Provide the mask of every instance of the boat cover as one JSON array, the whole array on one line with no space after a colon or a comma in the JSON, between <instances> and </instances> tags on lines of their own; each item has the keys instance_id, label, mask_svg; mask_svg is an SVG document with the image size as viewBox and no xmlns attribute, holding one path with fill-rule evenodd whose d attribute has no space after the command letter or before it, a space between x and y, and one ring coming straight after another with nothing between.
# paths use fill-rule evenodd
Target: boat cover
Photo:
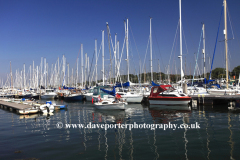
<instances>
[{"instance_id":1,"label":"boat cover","mask_svg":"<svg viewBox=\"0 0 240 160\"><path fill-rule=\"evenodd\" d=\"M115 92L115 88L114 86L112 91L111 91L100 88L100 90L101 90L106 93L110 95L115 96L116 90Z\"/></svg>"}]
</instances>

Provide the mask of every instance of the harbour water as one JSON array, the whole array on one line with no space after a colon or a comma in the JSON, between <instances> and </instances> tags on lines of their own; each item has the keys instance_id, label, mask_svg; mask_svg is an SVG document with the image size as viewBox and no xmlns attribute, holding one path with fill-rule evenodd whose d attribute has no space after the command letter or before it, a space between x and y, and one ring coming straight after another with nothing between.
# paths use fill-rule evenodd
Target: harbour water
<instances>
[{"instance_id":1,"label":"harbour water","mask_svg":"<svg viewBox=\"0 0 240 160\"><path fill-rule=\"evenodd\" d=\"M27 159L31 158L40 159L128 159L238 159L240 155L239 151L240 147L240 122L240 113L229 111L227 107L213 106L200 106L196 108L190 108L176 109L179 107L170 107L170 110L163 107L142 106L141 104L128 104L126 111L108 111L96 110L92 104L88 102L83 102L67 103L63 101L56 101L57 104L68 104L68 109L56 111L53 115L43 115L39 114L22 116L6 110L0 109L0 159ZM64 126L67 124L84 124L86 127L90 122L93 124L139 124L138 128L112 128L105 129L103 128L68 128ZM172 124L179 126L183 124L187 124L193 128L160 128L155 129L147 128L143 128L143 123L148 124L158 124L162 126ZM63 128L59 127L63 123Z\"/></svg>"}]
</instances>

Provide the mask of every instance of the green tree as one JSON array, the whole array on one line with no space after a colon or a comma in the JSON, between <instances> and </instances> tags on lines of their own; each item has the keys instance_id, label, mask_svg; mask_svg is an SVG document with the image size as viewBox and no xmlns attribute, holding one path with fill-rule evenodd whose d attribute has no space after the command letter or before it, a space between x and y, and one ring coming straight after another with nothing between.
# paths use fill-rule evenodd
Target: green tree
<instances>
[{"instance_id":1,"label":"green tree","mask_svg":"<svg viewBox=\"0 0 240 160\"><path fill-rule=\"evenodd\" d=\"M232 70L232 75L236 76L237 79L239 77L240 69L240 65L236 67Z\"/></svg>"},{"instance_id":2,"label":"green tree","mask_svg":"<svg viewBox=\"0 0 240 160\"><path fill-rule=\"evenodd\" d=\"M226 73L225 68L214 68L216 69L212 70L211 77L212 79L225 78L226 78Z\"/></svg>"}]
</instances>

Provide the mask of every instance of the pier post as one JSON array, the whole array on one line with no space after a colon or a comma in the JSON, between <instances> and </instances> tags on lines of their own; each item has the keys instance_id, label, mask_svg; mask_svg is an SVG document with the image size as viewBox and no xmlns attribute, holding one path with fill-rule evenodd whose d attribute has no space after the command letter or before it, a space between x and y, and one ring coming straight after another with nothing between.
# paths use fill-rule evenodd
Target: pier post
<instances>
[{"instance_id":1,"label":"pier post","mask_svg":"<svg viewBox=\"0 0 240 160\"><path fill-rule=\"evenodd\" d=\"M183 83L183 93L187 94L187 84L185 83Z\"/></svg>"},{"instance_id":2,"label":"pier post","mask_svg":"<svg viewBox=\"0 0 240 160\"><path fill-rule=\"evenodd\" d=\"M227 104L230 105L231 109L232 108L236 106L235 103L236 105L235 101L231 101Z\"/></svg>"},{"instance_id":3,"label":"pier post","mask_svg":"<svg viewBox=\"0 0 240 160\"><path fill-rule=\"evenodd\" d=\"M193 100L192 98L192 107L195 108L197 107L197 100Z\"/></svg>"},{"instance_id":4,"label":"pier post","mask_svg":"<svg viewBox=\"0 0 240 160\"><path fill-rule=\"evenodd\" d=\"M204 94L202 95L203 103L204 105Z\"/></svg>"},{"instance_id":5,"label":"pier post","mask_svg":"<svg viewBox=\"0 0 240 160\"><path fill-rule=\"evenodd\" d=\"M200 94L198 94L198 104L200 104Z\"/></svg>"}]
</instances>

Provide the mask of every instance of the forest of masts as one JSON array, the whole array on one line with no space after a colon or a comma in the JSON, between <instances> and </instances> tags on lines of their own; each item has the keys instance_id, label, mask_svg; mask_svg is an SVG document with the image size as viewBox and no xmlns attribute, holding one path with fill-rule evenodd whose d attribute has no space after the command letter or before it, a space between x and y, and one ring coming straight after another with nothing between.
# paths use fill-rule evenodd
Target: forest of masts
<instances>
[{"instance_id":1,"label":"forest of masts","mask_svg":"<svg viewBox=\"0 0 240 160\"><path fill-rule=\"evenodd\" d=\"M145 59L143 64L140 63L139 72L134 70L134 74L130 74L129 71L130 66L129 63L129 52L128 50L129 46L128 39L129 41L128 30L128 18L126 22L124 21L125 34L122 48L120 53L119 42L117 39L117 34L115 34L115 43L114 45L110 32L110 28L107 22L107 30L108 46L110 58L110 62L107 69L104 68L105 64L104 63L104 29L102 32L102 41L98 52L97 49L97 40L95 40L95 47L92 62L89 61L89 57L86 52L84 58L83 51L83 44L81 44L81 67L79 64L79 59L77 56L76 64L76 68L69 68L69 63L67 63L66 58L63 54L61 61L58 57L55 64L49 65L46 59L42 57L40 64L35 66L34 60L27 70L27 74L25 64L23 65L23 69L15 71L15 76L12 71L11 62L10 63L10 74L7 75L7 81L0 80L0 87L3 88L31 89L36 89L41 87L48 88L56 88L66 86L70 87L83 88L93 86L102 81L101 85L110 84L114 84L117 82L123 83L129 81L136 83L147 83L151 84L151 80L158 83L167 83L179 81L181 77L177 72L177 68L175 63L175 74L170 74L169 69L169 64L165 69L165 75L160 69L160 65L158 61L158 72L153 72L152 57L152 46L151 23L151 17L150 20L150 33L149 37L150 59L150 67L151 71L146 74L146 68ZM121 62L123 58L123 51L126 46L126 55L127 69L127 74L120 74L120 70ZM102 59L102 68L98 73L98 60L101 53ZM185 78L192 78L192 76L186 76L185 74ZM96 60L94 65L93 59ZM100 72L101 76L97 76ZM111 53L112 50L113 56Z\"/></svg>"}]
</instances>

